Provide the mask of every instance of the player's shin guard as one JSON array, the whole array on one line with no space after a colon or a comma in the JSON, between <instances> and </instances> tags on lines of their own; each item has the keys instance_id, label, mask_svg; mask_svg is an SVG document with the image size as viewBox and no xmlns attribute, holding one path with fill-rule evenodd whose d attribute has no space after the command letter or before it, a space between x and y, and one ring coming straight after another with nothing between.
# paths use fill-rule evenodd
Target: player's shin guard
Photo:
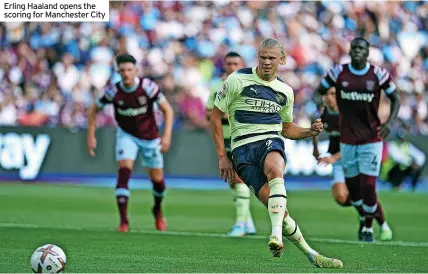
<instances>
[{"instance_id":1,"label":"player's shin guard","mask_svg":"<svg viewBox=\"0 0 428 274\"><path fill-rule=\"evenodd\" d=\"M272 228L272 236L276 236L278 239L282 239L282 232L283 220L286 209L286 192L283 178L276 178L271 180L268 184L270 190L270 194L268 202L268 207L269 215L271 220Z\"/></svg>"},{"instance_id":2,"label":"player's shin guard","mask_svg":"<svg viewBox=\"0 0 428 274\"><path fill-rule=\"evenodd\" d=\"M251 216L250 211L250 199L251 193L249 189L245 184L241 183L237 183L236 185L235 183L235 195L236 217L236 224L244 226L249 216Z\"/></svg>"},{"instance_id":3,"label":"player's shin guard","mask_svg":"<svg viewBox=\"0 0 428 274\"><path fill-rule=\"evenodd\" d=\"M161 205L165 192L166 187L164 179L158 182L152 180L153 186L154 206L153 209L154 212L159 212L161 209Z\"/></svg>"},{"instance_id":4,"label":"player's shin guard","mask_svg":"<svg viewBox=\"0 0 428 274\"><path fill-rule=\"evenodd\" d=\"M367 228L371 228L375 212L377 211L378 203L377 205L376 182L376 177L363 174L360 175L361 181L361 192L363 200L363 204L362 206L364 213L365 218L365 222L364 226Z\"/></svg>"},{"instance_id":5,"label":"player's shin guard","mask_svg":"<svg viewBox=\"0 0 428 274\"><path fill-rule=\"evenodd\" d=\"M307 256L309 260L314 261L317 253L317 252L310 247L305 240L296 222L288 215L284 218L283 223L283 236L285 237L291 242L295 245Z\"/></svg>"},{"instance_id":6,"label":"player's shin guard","mask_svg":"<svg viewBox=\"0 0 428 274\"><path fill-rule=\"evenodd\" d=\"M118 208L120 216L120 220L121 224L128 224L127 208L129 196L130 196L130 192L128 188L128 184L131 174L132 173L130 169L126 168L120 168L118 172L116 191L115 191Z\"/></svg>"}]
</instances>

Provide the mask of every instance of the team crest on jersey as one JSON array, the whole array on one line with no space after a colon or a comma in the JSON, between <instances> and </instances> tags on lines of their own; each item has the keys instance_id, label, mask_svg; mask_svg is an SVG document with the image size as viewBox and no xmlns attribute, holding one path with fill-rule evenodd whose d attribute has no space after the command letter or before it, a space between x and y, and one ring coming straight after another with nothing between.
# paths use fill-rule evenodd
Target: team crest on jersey
<instances>
[{"instance_id":1,"label":"team crest on jersey","mask_svg":"<svg viewBox=\"0 0 428 274\"><path fill-rule=\"evenodd\" d=\"M275 94L276 99L279 103L280 104L282 105L284 103L285 99L283 95L278 93Z\"/></svg>"},{"instance_id":2,"label":"team crest on jersey","mask_svg":"<svg viewBox=\"0 0 428 274\"><path fill-rule=\"evenodd\" d=\"M144 96L140 96L138 97L138 101L141 105L145 105L147 102L147 98Z\"/></svg>"},{"instance_id":3,"label":"team crest on jersey","mask_svg":"<svg viewBox=\"0 0 428 274\"><path fill-rule=\"evenodd\" d=\"M118 104L119 106L123 106L124 105L124 101L120 100L119 99Z\"/></svg>"},{"instance_id":4,"label":"team crest on jersey","mask_svg":"<svg viewBox=\"0 0 428 274\"><path fill-rule=\"evenodd\" d=\"M375 82L373 81L366 81L366 89L369 91L373 91L375 86Z\"/></svg>"},{"instance_id":5,"label":"team crest on jersey","mask_svg":"<svg viewBox=\"0 0 428 274\"><path fill-rule=\"evenodd\" d=\"M228 83L226 82L225 81L221 89L221 91L220 89L217 93L217 99L220 100L224 98L225 98L226 94L228 91Z\"/></svg>"},{"instance_id":6,"label":"team crest on jersey","mask_svg":"<svg viewBox=\"0 0 428 274\"><path fill-rule=\"evenodd\" d=\"M328 127L328 123L326 121L324 124L324 128L327 129Z\"/></svg>"},{"instance_id":7,"label":"team crest on jersey","mask_svg":"<svg viewBox=\"0 0 428 274\"><path fill-rule=\"evenodd\" d=\"M345 81L343 82L342 83L343 88L344 87L348 87L349 86L349 82Z\"/></svg>"}]
</instances>

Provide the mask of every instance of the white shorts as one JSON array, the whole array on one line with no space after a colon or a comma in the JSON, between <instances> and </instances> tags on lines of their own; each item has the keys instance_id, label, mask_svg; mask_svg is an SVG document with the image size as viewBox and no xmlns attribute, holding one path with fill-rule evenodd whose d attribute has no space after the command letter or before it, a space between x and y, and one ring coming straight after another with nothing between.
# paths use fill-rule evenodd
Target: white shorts
<instances>
[{"instance_id":1,"label":"white shorts","mask_svg":"<svg viewBox=\"0 0 428 274\"><path fill-rule=\"evenodd\" d=\"M383 144L382 142L375 142L373 143L364 144L360 145L340 144L341 158L344 170L345 177L349 178L354 177L361 174L377 177L379 176L381 163Z\"/></svg>"},{"instance_id":2,"label":"white shorts","mask_svg":"<svg viewBox=\"0 0 428 274\"><path fill-rule=\"evenodd\" d=\"M344 169L343 168L341 161L338 161L332 165L332 174L333 180L332 178L331 185L333 186L334 184L341 183L345 183Z\"/></svg>"},{"instance_id":3,"label":"white shorts","mask_svg":"<svg viewBox=\"0 0 428 274\"><path fill-rule=\"evenodd\" d=\"M149 168L163 168L163 156L160 150L160 138L152 140L145 140L139 139L127 133L118 127L116 133L116 145L115 149L116 153L116 161L130 159L135 161L138 155L138 151L140 150L142 158L142 166Z\"/></svg>"}]
</instances>

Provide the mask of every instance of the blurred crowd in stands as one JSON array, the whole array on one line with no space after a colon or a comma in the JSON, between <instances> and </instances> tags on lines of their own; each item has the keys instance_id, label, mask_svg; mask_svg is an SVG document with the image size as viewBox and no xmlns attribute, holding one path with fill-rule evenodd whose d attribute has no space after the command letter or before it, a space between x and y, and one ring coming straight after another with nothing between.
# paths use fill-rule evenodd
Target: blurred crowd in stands
<instances>
[{"instance_id":1,"label":"blurred crowd in stands","mask_svg":"<svg viewBox=\"0 0 428 274\"><path fill-rule=\"evenodd\" d=\"M349 40L362 34L371 44L370 61L387 68L393 76L401 94L402 104L399 114L399 120L410 126L411 134L428 134L427 88L428 84L428 2L335 2L331 1L311 2L271 2L263 1L251 2L222 0L214 2L197 1L121 2L110 2L110 21L106 23L0 23L0 125L63 126L73 128L86 127L86 111L110 81L114 82L120 79L114 67L114 56L127 51L138 59L139 74L155 78L176 111L176 126L207 128L204 111L210 87L221 79L223 57L230 49L239 53L244 57L247 67L256 65L256 49L260 41L267 37L274 37L282 41L288 54L287 64L280 68L279 76L295 90L295 122L301 125L308 125L313 117L318 115L318 108L312 100L312 95L321 77L333 64L348 61ZM112 108L106 108L98 117L98 125L103 126L113 126ZM389 109L388 102L385 98L380 104L380 117L387 117Z\"/></svg>"}]
</instances>

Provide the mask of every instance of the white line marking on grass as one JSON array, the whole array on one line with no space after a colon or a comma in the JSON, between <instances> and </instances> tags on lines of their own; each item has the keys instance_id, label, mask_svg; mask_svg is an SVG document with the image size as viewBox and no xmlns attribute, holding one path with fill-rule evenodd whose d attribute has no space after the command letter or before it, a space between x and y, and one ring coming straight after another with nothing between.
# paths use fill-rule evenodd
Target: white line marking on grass
<instances>
[{"instance_id":1,"label":"white line marking on grass","mask_svg":"<svg viewBox=\"0 0 428 274\"><path fill-rule=\"evenodd\" d=\"M383 242L379 241L371 243L357 241L337 239L325 238L312 238L312 237L307 240L312 242L333 243L343 244L360 245L369 245L390 246L413 247L428 247L428 242L416 242L394 241ZM79 231L108 232L115 231L114 229L103 227L83 227L61 226L41 225L33 224L11 223L0 223L0 228L17 228L40 229L47 229L70 230ZM204 237L225 238L230 238L226 234L216 233L194 232L184 231L167 231L161 232L153 230L137 229L132 229L130 233L134 233L154 235L188 236ZM244 239L262 239L267 240L269 236L254 235L250 236L245 236Z\"/></svg>"}]
</instances>

